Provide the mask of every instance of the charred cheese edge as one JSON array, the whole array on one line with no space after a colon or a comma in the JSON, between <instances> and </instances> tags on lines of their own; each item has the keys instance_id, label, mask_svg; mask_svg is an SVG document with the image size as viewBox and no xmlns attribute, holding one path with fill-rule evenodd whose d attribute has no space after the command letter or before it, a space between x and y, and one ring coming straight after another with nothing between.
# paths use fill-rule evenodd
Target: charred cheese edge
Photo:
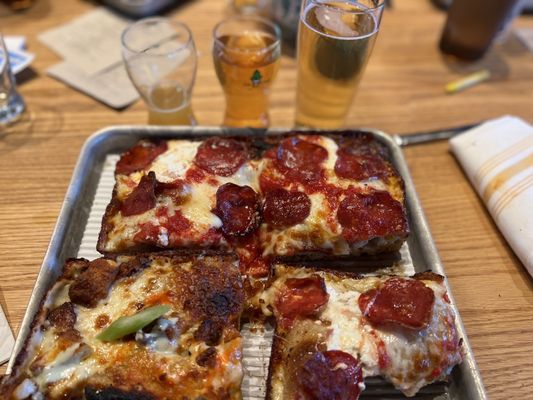
<instances>
[{"instance_id":1,"label":"charred cheese edge","mask_svg":"<svg viewBox=\"0 0 533 400\"><path fill-rule=\"evenodd\" d=\"M151 256L148 267L134 275L122 278L114 283L105 299L100 300L94 309L74 304L76 316L75 330L79 337L69 337L53 326L48 319L51 311L69 301L69 288L74 280L62 276L48 293L34 322L33 329L12 373L0 387L0 397L5 400L84 398L84 389L91 388L98 390L118 390L133 397L144 395L151 399L195 398L212 399L241 399L242 363L242 340L238 331L238 327L243 298L238 265L226 257L201 257L196 260L186 260L162 256ZM134 315L141 307L167 303L172 309L153 323L145 331L111 342L101 341L95 337L112 322L123 316ZM218 295L222 300L234 295L236 307L224 322L219 343L206 342L194 337L204 319L215 317L222 312L215 303L211 312L195 310L204 302L209 307L210 297L219 302ZM211 361L200 366L198 360L209 349ZM202 298L186 295L195 291ZM191 279L181 279L187 275Z\"/></svg>"},{"instance_id":2,"label":"charred cheese edge","mask_svg":"<svg viewBox=\"0 0 533 400\"><path fill-rule=\"evenodd\" d=\"M271 286L258 296L265 315L272 315L272 308L276 295L288 278L303 278L316 274L324 279L329 300L316 319L306 319L296 320L287 332L276 328L269 372L267 400L285 400L291 398L291 387L294 380L294 364L297 363L299 346L313 344L312 348L323 350L341 350L360 360L364 377L380 376L390 382L407 396L413 396L423 387L433 382L446 380L455 365L462 361L462 351L455 327L455 315L448 301L443 283L432 280L420 280L435 293L435 301L429 326L419 331L411 331L401 328L380 328L374 327L364 320L358 305L358 299L361 294L375 287L390 276L357 278L335 273L305 268L289 267L278 265L275 270L275 277ZM380 349L382 345L389 360L386 366L380 365Z\"/></svg>"}]
</instances>

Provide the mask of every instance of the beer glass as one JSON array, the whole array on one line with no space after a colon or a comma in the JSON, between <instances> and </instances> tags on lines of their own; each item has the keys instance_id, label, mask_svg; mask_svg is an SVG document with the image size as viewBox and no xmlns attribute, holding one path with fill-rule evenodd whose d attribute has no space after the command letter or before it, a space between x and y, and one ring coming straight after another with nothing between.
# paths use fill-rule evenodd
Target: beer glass
<instances>
[{"instance_id":1,"label":"beer glass","mask_svg":"<svg viewBox=\"0 0 533 400\"><path fill-rule=\"evenodd\" d=\"M523 3L519 0L462 0L453 2L449 10L447 19L439 45L442 52L465 60L474 61L480 59L487 51L497 35L501 33L506 25L518 14Z\"/></svg>"},{"instance_id":2,"label":"beer glass","mask_svg":"<svg viewBox=\"0 0 533 400\"><path fill-rule=\"evenodd\" d=\"M196 123L191 106L191 96L196 74L197 56L195 45L189 28L184 24L159 17L154 17L141 20L126 28L122 35L122 53L128 74L134 85L149 108L149 123L157 125L195 125Z\"/></svg>"},{"instance_id":3,"label":"beer glass","mask_svg":"<svg viewBox=\"0 0 533 400\"><path fill-rule=\"evenodd\" d=\"M269 126L268 105L268 97L271 85L278 71L281 50L280 39L280 29L273 23L259 17L234 17L218 24L214 30L214 37L213 56L216 72L225 94L226 100L226 110L223 124L227 126L263 128Z\"/></svg>"},{"instance_id":4,"label":"beer glass","mask_svg":"<svg viewBox=\"0 0 533 400\"><path fill-rule=\"evenodd\" d=\"M383 0L334 1L324 0L303 0L300 16L297 51L298 55L298 74L295 125L329 129L334 129L342 126L371 53L379 28L383 6Z\"/></svg>"}]
</instances>

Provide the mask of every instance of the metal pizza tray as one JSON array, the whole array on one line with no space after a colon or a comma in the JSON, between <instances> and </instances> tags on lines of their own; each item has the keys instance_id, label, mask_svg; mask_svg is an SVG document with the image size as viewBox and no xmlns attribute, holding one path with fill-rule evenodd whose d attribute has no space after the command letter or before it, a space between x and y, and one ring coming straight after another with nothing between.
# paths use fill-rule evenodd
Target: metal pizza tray
<instances>
[{"instance_id":1,"label":"metal pizza tray","mask_svg":"<svg viewBox=\"0 0 533 400\"><path fill-rule=\"evenodd\" d=\"M92 135L83 146L64 201L47 251L24 317L11 359L8 365L8 373L13 368L16 356L23 348L34 316L38 310L43 296L60 274L65 259L84 253L80 249L87 227L92 231L91 235L97 235L97 228L93 228L95 218L93 206L98 205L96 212L99 223L111 192L104 196L96 191L104 171L107 175L107 180L112 181L109 163L105 167L107 157L124 151L135 144L140 138L173 138L190 139L207 137L215 135L248 136L263 136L287 133L288 129L276 129L264 130L209 127L162 127L140 126L116 126L106 128ZM438 255L401 149L390 136L380 131L371 129L360 129L372 134L390 150L391 160L405 181L406 201L411 233L406 246L407 255L417 273L430 269L437 274L446 275ZM487 398L477 366L453 297L446 281L446 285L452 306L456 314L458 334L464 340L463 345L465 356L463 363L453 370L449 382L434 384L422 389L415 398L438 400L451 399L464 400L468 399L483 400ZM366 379L367 389L363 392L362 399L400 399L405 397L390 385L378 378ZM90 212L93 221L87 226ZM249 398L261 398L260 395L250 395Z\"/></svg>"}]
</instances>

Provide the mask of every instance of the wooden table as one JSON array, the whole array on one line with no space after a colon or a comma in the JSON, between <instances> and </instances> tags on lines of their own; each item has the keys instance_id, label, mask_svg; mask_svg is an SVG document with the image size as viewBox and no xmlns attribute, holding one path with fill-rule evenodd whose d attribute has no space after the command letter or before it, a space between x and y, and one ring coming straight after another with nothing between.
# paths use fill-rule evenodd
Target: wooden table
<instances>
[{"instance_id":1,"label":"wooden table","mask_svg":"<svg viewBox=\"0 0 533 400\"><path fill-rule=\"evenodd\" d=\"M115 111L46 76L45 70L60 60L36 39L40 32L67 22L97 6L90 1L37 0L36 5L26 13L12 15L0 8L0 24L5 35L27 35L29 49L37 55L31 74L26 74L20 90L35 118L33 126L0 138L0 302L14 331L18 330L81 146L90 134L108 125L146 123L147 113L141 101L123 111ZM420 197L444 264L490 398L495 399L532 399L530 384L533 380L533 281L506 243L449 151L446 142L406 148L405 152ZM436 47L445 15L423 0L394 1L394 10L386 9L379 38L348 121L349 126L375 127L391 133L423 131L471 123L511 113L533 123L533 55L512 39L495 49L486 62L498 74L498 80L452 96L443 94L443 85L460 74L447 64ZM227 4L220 0L197 0L188 2L175 12L176 17L190 25L201 54L193 103L200 124L216 125L221 123L224 104L223 96L215 75L210 55L211 31L215 23L227 13ZM271 97L272 126L292 126L296 75L294 58L285 57ZM533 19L522 17L515 25L533 27Z\"/></svg>"}]
</instances>

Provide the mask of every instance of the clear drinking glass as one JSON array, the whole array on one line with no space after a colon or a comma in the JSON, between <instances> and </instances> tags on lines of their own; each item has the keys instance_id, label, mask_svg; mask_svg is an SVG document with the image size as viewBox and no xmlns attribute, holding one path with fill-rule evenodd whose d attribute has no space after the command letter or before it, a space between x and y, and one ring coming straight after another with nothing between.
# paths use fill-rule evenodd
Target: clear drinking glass
<instances>
[{"instance_id":1,"label":"clear drinking glass","mask_svg":"<svg viewBox=\"0 0 533 400\"><path fill-rule=\"evenodd\" d=\"M24 101L16 89L15 80L13 76L10 64L9 55L2 35L0 32L0 127L5 126L18 120L25 109Z\"/></svg>"},{"instance_id":2,"label":"clear drinking glass","mask_svg":"<svg viewBox=\"0 0 533 400\"><path fill-rule=\"evenodd\" d=\"M225 126L262 128L269 126L268 107L268 97L271 85L277 73L279 66L281 51L280 39L281 35L279 27L268 20L258 17L234 17L219 23L214 30L214 37L213 56L216 72L225 94L226 100L226 109L224 121Z\"/></svg>"},{"instance_id":3,"label":"clear drinking glass","mask_svg":"<svg viewBox=\"0 0 533 400\"><path fill-rule=\"evenodd\" d=\"M196 125L191 105L192 90L195 79L197 64L197 55L195 45L190 30L185 24L158 17L141 19L124 30L122 37L122 55L130 78L148 107L149 111L149 123L159 125Z\"/></svg>"},{"instance_id":4,"label":"clear drinking glass","mask_svg":"<svg viewBox=\"0 0 533 400\"><path fill-rule=\"evenodd\" d=\"M373 48L379 28L383 7L383 0L334 1L326 0L303 0L300 16L297 50L298 54L298 75L296 107L296 125L330 129L338 128L343 125L359 83Z\"/></svg>"}]
</instances>

